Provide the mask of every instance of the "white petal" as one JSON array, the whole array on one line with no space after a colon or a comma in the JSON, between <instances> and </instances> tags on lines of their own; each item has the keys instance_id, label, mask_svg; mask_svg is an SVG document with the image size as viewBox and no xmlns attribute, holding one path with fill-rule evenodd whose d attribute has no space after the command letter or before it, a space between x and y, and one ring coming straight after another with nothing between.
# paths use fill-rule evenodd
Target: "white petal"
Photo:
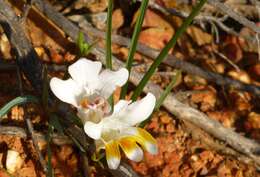
<instances>
[{"instance_id":1,"label":"white petal","mask_svg":"<svg viewBox=\"0 0 260 177\"><path fill-rule=\"evenodd\" d=\"M96 109L92 109L78 108L77 111L77 115L81 120L84 125L85 123L85 122L89 121L96 124L99 123L101 123L101 119L102 120L104 116L103 111Z\"/></svg>"},{"instance_id":2,"label":"white petal","mask_svg":"<svg viewBox=\"0 0 260 177\"><path fill-rule=\"evenodd\" d=\"M143 151L138 145L133 151L128 154L126 154L129 159L135 161L136 162L140 162L143 158Z\"/></svg>"},{"instance_id":3,"label":"white petal","mask_svg":"<svg viewBox=\"0 0 260 177\"><path fill-rule=\"evenodd\" d=\"M141 128L138 128L130 127L126 129L125 129L121 132L122 136L125 135L125 136L129 136L141 145L145 150L154 155L158 153L158 149L156 140L152 137L152 135L145 130Z\"/></svg>"},{"instance_id":4,"label":"white petal","mask_svg":"<svg viewBox=\"0 0 260 177\"><path fill-rule=\"evenodd\" d=\"M89 121L85 122L84 126L84 130L87 135L92 138L96 140L99 139L100 139L102 131L102 125L103 124L99 123L98 124L97 124Z\"/></svg>"},{"instance_id":5,"label":"white petal","mask_svg":"<svg viewBox=\"0 0 260 177\"><path fill-rule=\"evenodd\" d=\"M112 141L110 142L105 145L106 157L108 165L109 168L112 169L117 169L120 163L121 157L119 147L116 141Z\"/></svg>"},{"instance_id":6,"label":"white petal","mask_svg":"<svg viewBox=\"0 0 260 177\"><path fill-rule=\"evenodd\" d=\"M154 95L150 93L148 93L144 98L135 102L131 103L128 107L124 108L122 107L121 111L119 111L117 115L115 115L119 121L129 124L131 126L135 125L142 122L143 121L149 117L153 111L153 110L155 106L156 99Z\"/></svg>"},{"instance_id":7,"label":"white petal","mask_svg":"<svg viewBox=\"0 0 260 177\"><path fill-rule=\"evenodd\" d=\"M121 111L127 108L127 107L131 102L132 101L120 100L115 104L117 105L114 105L114 108L113 115L115 115Z\"/></svg>"},{"instance_id":8,"label":"white petal","mask_svg":"<svg viewBox=\"0 0 260 177\"><path fill-rule=\"evenodd\" d=\"M137 145L135 139L131 137L124 137L119 140L119 144L122 149L126 155L130 160L132 160L136 162L140 162L143 158L143 152L141 148Z\"/></svg>"},{"instance_id":9,"label":"white petal","mask_svg":"<svg viewBox=\"0 0 260 177\"><path fill-rule=\"evenodd\" d=\"M76 107L78 107L78 100L77 102L78 97L82 94L83 91L82 90L76 83L76 82L71 79L66 80L62 80L58 78L55 77L51 79L50 83L50 87L52 91L55 95L57 97L62 101L73 105Z\"/></svg>"},{"instance_id":10,"label":"white petal","mask_svg":"<svg viewBox=\"0 0 260 177\"><path fill-rule=\"evenodd\" d=\"M96 62L83 58L79 60L73 64L69 66L68 70L73 80L74 80L79 84L82 86L86 86L89 85L94 82L98 82L98 76L102 66L101 62Z\"/></svg>"},{"instance_id":11,"label":"white petal","mask_svg":"<svg viewBox=\"0 0 260 177\"><path fill-rule=\"evenodd\" d=\"M100 93L103 97L108 98L113 92L116 88L118 86L123 86L126 82L128 78L129 74L127 69L123 68L119 69L121 70L116 71L106 70L102 71L99 77L100 83L99 87L100 91Z\"/></svg>"},{"instance_id":12,"label":"white petal","mask_svg":"<svg viewBox=\"0 0 260 177\"><path fill-rule=\"evenodd\" d=\"M116 158L115 158L111 157L113 158L107 159L108 166L109 168L114 170L117 169L120 163L120 159Z\"/></svg>"}]
</instances>

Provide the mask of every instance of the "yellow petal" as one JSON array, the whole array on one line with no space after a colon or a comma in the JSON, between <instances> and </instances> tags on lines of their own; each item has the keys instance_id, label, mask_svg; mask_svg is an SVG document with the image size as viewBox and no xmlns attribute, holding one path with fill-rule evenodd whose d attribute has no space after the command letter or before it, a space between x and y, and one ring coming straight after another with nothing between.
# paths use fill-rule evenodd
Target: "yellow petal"
<instances>
[{"instance_id":1,"label":"yellow petal","mask_svg":"<svg viewBox=\"0 0 260 177\"><path fill-rule=\"evenodd\" d=\"M112 169L117 169L120 163L120 159L121 159L119 147L117 142L116 141L112 141L110 142L105 145L106 157L108 165L109 168Z\"/></svg>"},{"instance_id":2,"label":"yellow petal","mask_svg":"<svg viewBox=\"0 0 260 177\"><path fill-rule=\"evenodd\" d=\"M152 154L157 154L158 152L157 144L155 139L145 130L141 128L132 128L130 132L134 135L136 141L147 151Z\"/></svg>"},{"instance_id":3,"label":"yellow petal","mask_svg":"<svg viewBox=\"0 0 260 177\"><path fill-rule=\"evenodd\" d=\"M137 162L141 161L143 158L143 152L141 148L136 144L135 138L134 138L130 136L128 137L124 137L119 140L119 144L122 149L126 155L129 159Z\"/></svg>"}]
</instances>

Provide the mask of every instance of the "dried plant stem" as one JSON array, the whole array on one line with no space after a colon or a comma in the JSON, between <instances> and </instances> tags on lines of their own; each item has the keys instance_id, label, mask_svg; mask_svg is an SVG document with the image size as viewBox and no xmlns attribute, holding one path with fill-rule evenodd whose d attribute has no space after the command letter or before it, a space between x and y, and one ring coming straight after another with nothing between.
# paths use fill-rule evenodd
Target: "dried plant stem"
<instances>
[{"instance_id":1,"label":"dried plant stem","mask_svg":"<svg viewBox=\"0 0 260 177\"><path fill-rule=\"evenodd\" d=\"M220 2L217 0L208 0L209 3L214 6L221 10L223 14L224 13L226 14L241 24L247 27L248 27L254 31L254 32L259 33L260 33L260 27L256 26L256 24L252 22L243 16L237 13L232 9L225 4Z\"/></svg>"},{"instance_id":2,"label":"dried plant stem","mask_svg":"<svg viewBox=\"0 0 260 177\"><path fill-rule=\"evenodd\" d=\"M0 128L0 134L3 135L11 136L15 136L26 139L29 137L25 129L24 129L20 127L13 126L1 125ZM53 143L60 146L68 144L72 145L73 143L67 136L63 135L61 135L54 133L52 136L52 143ZM36 139L40 142L47 142L45 134L41 132L35 132L34 130L34 135L35 139Z\"/></svg>"}]
</instances>

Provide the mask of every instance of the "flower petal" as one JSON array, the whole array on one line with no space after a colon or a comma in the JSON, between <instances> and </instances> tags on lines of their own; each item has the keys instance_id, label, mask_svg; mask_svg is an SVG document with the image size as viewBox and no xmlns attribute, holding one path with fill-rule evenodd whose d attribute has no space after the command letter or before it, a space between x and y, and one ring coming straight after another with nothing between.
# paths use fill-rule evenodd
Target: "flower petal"
<instances>
[{"instance_id":1,"label":"flower petal","mask_svg":"<svg viewBox=\"0 0 260 177\"><path fill-rule=\"evenodd\" d=\"M143 121L149 117L153 111L153 110L155 106L156 99L154 95L150 93L149 93L142 99L132 103L127 107L126 108L122 107L121 111L119 111L117 115L115 115L119 121L124 122L132 126L142 122Z\"/></svg>"},{"instance_id":2,"label":"flower petal","mask_svg":"<svg viewBox=\"0 0 260 177\"><path fill-rule=\"evenodd\" d=\"M135 161L136 162L140 162L143 158L143 152L141 148L137 145L134 138L130 137L124 137L119 140L119 144L122 149L125 153L127 157L131 160Z\"/></svg>"},{"instance_id":3,"label":"flower petal","mask_svg":"<svg viewBox=\"0 0 260 177\"><path fill-rule=\"evenodd\" d=\"M78 108L77 111L77 115L81 120L84 125L85 123L85 122L89 121L96 124L101 123L101 121L104 116L104 114L102 110L96 109L92 109Z\"/></svg>"},{"instance_id":4,"label":"flower petal","mask_svg":"<svg viewBox=\"0 0 260 177\"><path fill-rule=\"evenodd\" d=\"M127 107L131 102L132 101L120 100L114 105L114 110L112 115L116 116L117 113L121 113L119 112L122 111L122 110L127 108Z\"/></svg>"},{"instance_id":5,"label":"flower petal","mask_svg":"<svg viewBox=\"0 0 260 177\"><path fill-rule=\"evenodd\" d=\"M86 122L85 122L84 126L84 130L87 135L92 138L96 140L99 139L100 139L102 133L102 129L103 125L100 123L97 124L89 121L88 121Z\"/></svg>"},{"instance_id":6,"label":"flower petal","mask_svg":"<svg viewBox=\"0 0 260 177\"><path fill-rule=\"evenodd\" d=\"M131 127L132 128L125 129L123 133L124 134L130 136L135 139L135 141L139 143L145 150L152 154L156 154L158 153L158 149L156 141L147 131L141 128L137 128Z\"/></svg>"},{"instance_id":7,"label":"flower petal","mask_svg":"<svg viewBox=\"0 0 260 177\"><path fill-rule=\"evenodd\" d=\"M120 153L119 147L117 142L116 141L112 141L110 142L105 145L106 157L108 165L109 168L112 169L117 169L120 163L121 156Z\"/></svg>"},{"instance_id":8,"label":"flower petal","mask_svg":"<svg viewBox=\"0 0 260 177\"><path fill-rule=\"evenodd\" d=\"M81 59L80 59L76 62L73 64L69 66L68 71L71 76L73 80L75 80L79 85L84 86L90 85L92 83L98 82L98 76L100 71L102 67L102 63L100 62L96 62L83 58Z\"/></svg>"},{"instance_id":9,"label":"flower petal","mask_svg":"<svg viewBox=\"0 0 260 177\"><path fill-rule=\"evenodd\" d=\"M102 71L99 77L100 81L99 90L100 88L100 93L103 97L108 98L113 92L116 88L116 86L123 86L126 82L128 78L129 74L128 75L128 70L124 68L119 69L121 70L116 71L112 71L107 69L107 70Z\"/></svg>"},{"instance_id":10,"label":"flower petal","mask_svg":"<svg viewBox=\"0 0 260 177\"><path fill-rule=\"evenodd\" d=\"M57 97L64 102L74 105L76 107L78 107L78 102L77 100L80 94L82 94L82 89L71 79L66 80L62 80L58 78L55 77L51 79L50 83L50 87L52 91L55 95Z\"/></svg>"}]
</instances>

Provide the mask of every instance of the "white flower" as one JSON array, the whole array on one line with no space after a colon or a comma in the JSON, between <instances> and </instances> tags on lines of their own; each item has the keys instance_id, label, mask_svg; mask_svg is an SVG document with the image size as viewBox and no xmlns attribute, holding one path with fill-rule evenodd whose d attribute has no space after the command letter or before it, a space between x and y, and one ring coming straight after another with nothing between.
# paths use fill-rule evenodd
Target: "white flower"
<instances>
[{"instance_id":1,"label":"white flower","mask_svg":"<svg viewBox=\"0 0 260 177\"><path fill-rule=\"evenodd\" d=\"M73 64L69 66L68 71L71 76L71 78L67 80L62 80L55 77L51 79L50 83L50 87L53 93L61 100L74 106L79 109L87 108L90 109L94 109L99 108L106 113L109 112L109 106L107 102L107 98L112 94L116 87L124 85L128 78L128 73L127 69L123 68L117 71L112 71L107 69L100 72L102 67L101 62L96 62L82 58Z\"/></svg>"},{"instance_id":2,"label":"white flower","mask_svg":"<svg viewBox=\"0 0 260 177\"><path fill-rule=\"evenodd\" d=\"M96 112L92 109L85 110L80 109L78 114L84 121L84 129L87 135L92 138L96 140L97 150L105 149L106 153L106 157L109 168L115 169L119 166L121 157L119 147L123 150L128 158L134 161L141 161L143 157L143 151L137 144L139 144L146 150L152 154L157 154L157 147L155 139L146 131L144 129L135 127L136 124L140 123L149 117L153 111L155 105L156 99L154 95L149 92L146 97L138 101L131 103L131 101L120 100L114 107L114 112L110 115L105 117L98 111Z\"/></svg>"},{"instance_id":3,"label":"white flower","mask_svg":"<svg viewBox=\"0 0 260 177\"><path fill-rule=\"evenodd\" d=\"M110 108L107 99L118 86L124 85L128 78L128 71L124 68L117 71L105 70L101 72L102 64L99 62L95 62L85 59L81 59L69 66L68 70L71 78L67 80L62 80L58 78L52 78L50 82L50 87L52 91L59 99L76 107L78 112L77 113L84 125L84 130L89 137L95 139L97 150L105 149L109 168L116 169L119 165L121 157L119 147L123 150L128 158L134 161L141 161L143 157L143 152L139 145L141 145L144 149L153 154L157 154L157 147L155 139L146 131L143 129L135 127L136 124L140 123L149 117L153 111L156 100L154 95L150 93L141 100L131 103L131 101L121 100L115 105L113 113L110 114Z\"/></svg>"}]
</instances>

